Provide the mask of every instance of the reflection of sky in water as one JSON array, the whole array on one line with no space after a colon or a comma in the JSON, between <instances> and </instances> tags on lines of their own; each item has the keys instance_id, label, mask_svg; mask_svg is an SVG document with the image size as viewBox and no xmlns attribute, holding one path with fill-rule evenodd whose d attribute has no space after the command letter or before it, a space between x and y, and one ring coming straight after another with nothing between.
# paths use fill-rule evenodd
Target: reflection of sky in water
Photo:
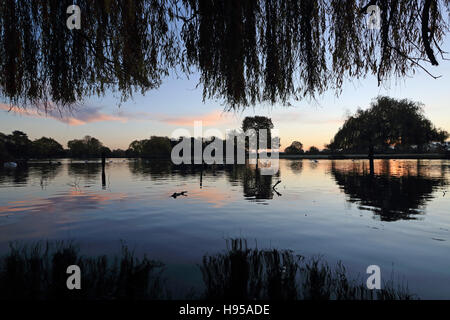
<instances>
[{"instance_id":1,"label":"reflection of sky in water","mask_svg":"<svg viewBox=\"0 0 450 320\"><path fill-rule=\"evenodd\" d=\"M332 264L340 259L353 272L363 275L368 264L380 264L388 281L391 271L407 280L410 289L424 297L450 297L450 289L446 284L450 278L450 225L449 160L405 160L375 161L374 176L369 175L369 161L320 160L318 164L307 160L280 160L280 174L273 177L259 176L249 167L212 168L201 172L197 167L175 168L166 163L115 161L107 164L103 187L101 167L98 163L89 163L63 161L62 166L34 162L25 170L0 170L0 251L6 250L9 241L73 239L80 243L84 253L93 254L117 252L121 239L135 247L137 252L144 252L169 264L182 265L198 263L203 254L223 250L226 237L246 237L250 243L257 241L259 247L274 247L291 249L303 255L323 254ZM174 192L187 191L187 196L170 197ZM280 180L275 189L271 188Z\"/></svg>"},{"instance_id":2,"label":"reflection of sky in water","mask_svg":"<svg viewBox=\"0 0 450 320\"><path fill-rule=\"evenodd\" d=\"M71 190L66 193L60 193L46 199L38 198L27 200L10 201L7 206L0 207L0 216L9 216L13 213L28 213L32 214L43 213L74 212L82 210L99 210L102 208L102 204L111 201L122 201L129 200L127 194L123 193L114 193L102 194L77 190Z\"/></svg>"}]
</instances>

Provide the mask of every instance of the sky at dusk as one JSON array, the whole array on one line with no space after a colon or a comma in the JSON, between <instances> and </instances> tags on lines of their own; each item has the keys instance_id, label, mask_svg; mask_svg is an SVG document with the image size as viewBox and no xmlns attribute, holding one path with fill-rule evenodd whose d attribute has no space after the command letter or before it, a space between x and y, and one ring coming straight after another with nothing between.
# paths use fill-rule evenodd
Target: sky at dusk
<instances>
[{"instance_id":1,"label":"sky at dusk","mask_svg":"<svg viewBox=\"0 0 450 320\"><path fill-rule=\"evenodd\" d=\"M126 149L131 141L157 135L171 136L173 131L178 128L184 128L193 133L193 121L202 121L204 129L216 128L225 134L225 129L238 129L245 116L260 115L271 117L275 127L279 130L282 150L294 140L302 142L305 149L313 145L322 149L333 137L349 113L354 113L358 107L367 108L372 100L379 95L386 95L397 98L406 98L424 103L425 115L438 127L450 131L450 61L440 60L439 67L426 66L433 74L443 76L435 80L420 69L416 69L416 74L408 78L395 80L378 87L376 78L371 76L364 79L345 83L339 97L331 90L313 100L294 101L290 107L279 105L261 105L234 112L224 112L224 106L221 101L211 100L202 101L202 86L196 88L198 77L194 74L190 79L171 77L166 78L159 89L148 91L144 96L136 93L133 99L120 104L119 94L110 93L101 98L93 97L87 100L75 110L62 116L57 113L44 114L33 109L17 112L9 110L8 104L0 104L0 132L8 134L15 130L25 131L32 140L44 136L54 138L66 147L69 140L89 135L96 137L111 149L119 148ZM450 42L448 38L443 47L444 51L450 51Z\"/></svg>"}]
</instances>

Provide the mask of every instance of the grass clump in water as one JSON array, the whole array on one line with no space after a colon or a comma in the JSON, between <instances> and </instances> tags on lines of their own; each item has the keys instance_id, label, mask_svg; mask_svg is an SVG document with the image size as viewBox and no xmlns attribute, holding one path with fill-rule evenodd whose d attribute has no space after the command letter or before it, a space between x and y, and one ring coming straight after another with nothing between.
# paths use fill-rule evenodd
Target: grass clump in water
<instances>
[{"instance_id":1,"label":"grass clump in water","mask_svg":"<svg viewBox=\"0 0 450 320\"><path fill-rule=\"evenodd\" d=\"M9 253L0 259L0 299L39 300L52 300L56 299L71 300L96 300L127 299L131 300L166 299L171 297L163 275L165 268L161 262L148 259L145 255L141 258L136 257L135 252L122 243L122 254L112 257L104 255L96 257L87 257L80 255L78 247L71 242L39 242L32 245L11 244ZM368 290L365 281L350 279L344 266L339 262L335 268L331 268L320 256L307 259L289 250L249 248L245 239L228 239L227 248L224 252L211 255L205 255L199 268L203 279L204 290L192 293L192 297L203 299L220 301L229 300L331 300L400 300L416 298L403 287L395 287L393 281L384 283L381 290ZM69 276L66 269L71 265L78 265L81 270L81 290L68 290L66 282Z\"/></svg>"},{"instance_id":2,"label":"grass clump in water","mask_svg":"<svg viewBox=\"0 0 450 320\"><path fill-rule=\"evenodd\" d=\"M30 246L15 243L11 244L9 253L0 260L0 299L31 299L35 300L60 299L86 299L90 300L101 299L105 300L112 299L162 299L165 295L162 276L164 264L144 257L140 259L123 243L121 256L111 259L104 255L97 257L84 257L79 254L79 248L71 242L39 242ZM81 290L68 290L66 283L69 274L65 273L69 265L78 265L82 271Z\"/></svg>"},{"instance_id":3,"label":"grass clump in water","mask_svg":"<svg viewBox=\"0 0 450 320\"><path fill-rule=\"evenodd\" d=\"M205 255L201 267L204 283L206 287L203 298L214 300L296 300L300 299L309 300L407 300L415 298L409 293L407 288L401 287L395 288L393 281L384 283L383 288L379 290L369 290L363 281L349 279L345 268L340 261L333 270L320 256L307 259L288 250L248 248L246 240L240 239L229 239L227 243L227 250L223 253L212 255Z\"/></svg>"}]
</instances>

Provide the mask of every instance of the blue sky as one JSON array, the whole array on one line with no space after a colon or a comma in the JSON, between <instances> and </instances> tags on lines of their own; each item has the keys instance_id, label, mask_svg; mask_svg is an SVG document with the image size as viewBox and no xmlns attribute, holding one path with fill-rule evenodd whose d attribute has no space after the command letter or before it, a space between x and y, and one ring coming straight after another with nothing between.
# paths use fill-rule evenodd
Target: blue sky
<instances>
[{"instance_id":1,"label":"blue sky","mask_svg":"<svg viewBox=\"0 0 450 320\"><path fill-rule=\"evenodd\" d=\"M167 77L159 89L147 92L144 96L136 94L133 99L121 104L118 94L109 94L101 98L90 98L77 110L63 118L58 115L36 114L35 110L29 110L27 114L6 111L5 105L0 107L0 131L7 134L17 129L26 132L32 140L45 136L53 137L65 146L69 140L87 135L94 136L111 148L121 148L126 149L132 140L148 138L152 135L163 135L170 136L176 128L185 128L193 132L193 120L202 120L205 128L217 128L224 133L226 129L239 128L243 117L250 115L262 115L271 117L276 128L279 129L282 148L286 147L294 140L301 141L306 148L312 145L322 148L324 144L329 142L343 122L347 113L353 113L358 107L367 108L373 98L379 95L387 95L398 98L406 98L424 103L425 114L436 126L450 131L450 61L440 61L440 66L427 68L434 74L443 76L435 80L418 68L414 76L408 78L395 80L378 87L376 78L371 76L363 80L345 83L342 92L338 97L330 90L313 101L306 100L293 102L293 107L261 105L241 111L233 112L223 112L224 108L220 101L210 100L202 102L202 87L196 88L198 78L194 75L189 80ZM443 47L445 51L450 51L450 42L448 38Z\"/></svg>"}]
</instances>

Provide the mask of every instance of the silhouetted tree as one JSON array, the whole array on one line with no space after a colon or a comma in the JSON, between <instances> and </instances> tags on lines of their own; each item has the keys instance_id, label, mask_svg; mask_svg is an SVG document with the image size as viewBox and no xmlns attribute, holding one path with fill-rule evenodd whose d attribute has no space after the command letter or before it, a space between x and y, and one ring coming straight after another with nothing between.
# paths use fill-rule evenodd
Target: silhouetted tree
<instances>
[{"instance_id":1,"label":"silhouetted tree","mask_svg":"<svg viewBox=\"0 0 450 320\"><path fill-rule=\"evenodd\" d=\"M103 147L100 147L100 155L107 157L110 157L112 153L111 149L105 146L101 146Z\"/></svg>"},{"instance_id":2,"label":"silhouetted tree","mask_svg":"<svg viewBox=\"0 0 450 320\"><path fill-rule=\"evenodd\" d=\"M32 143L29 139L26 133L17 130L12 132L12 134L8 135L2 134L1 138L4 149L3 153L6 157L10 157L12 159L28 159L31 155L31 147Z\"/></svg>"},{"instance_id":3,"label":"silhouetted tree","mask_svg":"<svg viewBox=\"0 0 450 320\"><path fill-rule=\"evenodd\" d=\"M110 156L116 158L122 158L127 156L126 151L121 149L116 149L112 150L112 151Z\"/></svg>"},{"instance_id":4,"label":"silhouetted tree","mask_svg":"<svg viewBox=\"0 0 450 320\"><path fill-rule=\"evenodd\" d=\"M242 125L242 131L247 132L247 130L252 129L255 131L256 137L256 151L255 149L256 155L257 165L258 167L258 153L260 149L260 130L267 130L267 137L266 147L270 149L272 140L271 130L274 127L271 119L263 116L256 116L254 117L247 117L243 120ZM249 152L252 150L248 150Z\"/></svg>"},{"instance_id":5,"label":"silhouetted tree","mask_svg":"<svg viewBox=\"0 0 450 320\"><path fill-rule=\"evenodd\" d=\"M311 154L316 154L320 153L320 151L317 147L313 146L312 146L308 149L308 153Z\"/></svg>"},{"instance_id":6,"label":"silhouetted tree","mask_svg":"<svg viewBox=\"0 0 450 320\"><path fill-rule=\"evenodd\" d=\"M127 153L128 156L139 157L170 157L171 152L172 148L172 144L171 140L167 137L152 136L150 139L138 140L133 141L129 146Z\"/></svg>"},{"instance_id":7,"label":"silhouetted tree","mask_svg":"<svg viewBox=\"0 0 450 320\"><path fill-rule=\"evenodd\" d=\"M134 140L134 141L130 143L129 147L127 150L127 154L128 156L137 157L141 155L143 151L143 148L144 140Z\"/></svg>"},{"instance_id":8,"label":"silhouetted tree","mask_svg":"<svg viewBox=\"0 0 450 320\"><path fill-rule=\"evenodd\" d=\"M290 146L289 146L285 149L285 153L288 154L302 154L304 153L303 149L303 145L301 142L297 141L293 141Z\"/></svg>"},{"instance_id":9,"label":"silhouetted tree","mask_svg":"<svg viewBox=\"0 0 450 320\"><path fill-rule=\"evenodd\" d=\"M87 135L83 139L79 140L75 139L75 140L68 141L67 145L68 145L70 155L73 157L80 158L89 157L87 158L94 157L100 157L103 150L103 144L97 139L93 137Z\"/></svg>"},{"instance_id":10,"label":"silhouetted tree","mask_svg":"<svg viewBox=\"0 0 450 320\"><path fill-rule=\"evenodd\" d=\"M9 161L12 159L12 155L9 152L7 147L8 145L8 136L2 133L0 133L0 161L7 162L5 161Z\"/></svg>"},{"instance_id":11,"label":"silhouetted tree","mask_svg":"<svg viewBox=\"0 0 450 320\"><path fill-rule=\"evenodd\" d=\"M398 100L387 97L378 97L367 110L358 110L355 115L349 117L336 134L331 142L327 147L333 150L352 151L368 151L369 158L373 158L374 152L377 148L381 150L390 146L418 145L420 147L430 142L435 141L443 142L449 136L447 132L440 129L436 129L430 121L424 116L421 104L407 100L408 99Z\"/></svg>"},{"instance_id":12,"label":"silhouetted tree","mask_svg":"<svg viewBox=\"0 0 450 320\"><path fill-rule=\"evenodd\" d=\"M142 152L141 156L146 157L170 157L172 146L171 148L171 143L169 138L167 137L163 137L153 136L149 139L144 141Z\"/></svg>"},{"instance_id":13,"label":"silhouetted tree","mask_svg":"<svg viewBox=\"0 0 450 320\"><path fill-rule=\"evenodd\" d=\"M64 155L64 150L61 144L60 144L55 140L51 138L43 137L32 142L32 150L33 152L32 157L37 158L44 158L59 157Z\"/></svg>"}]
</instances>

